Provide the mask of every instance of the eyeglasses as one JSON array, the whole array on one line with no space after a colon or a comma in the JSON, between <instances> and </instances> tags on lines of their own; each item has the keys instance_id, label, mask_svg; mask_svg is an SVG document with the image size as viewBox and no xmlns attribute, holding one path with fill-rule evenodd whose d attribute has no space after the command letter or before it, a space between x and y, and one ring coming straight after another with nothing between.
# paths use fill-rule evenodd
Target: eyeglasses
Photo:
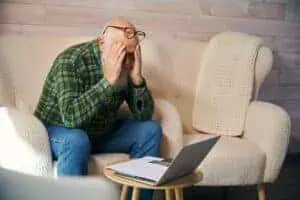
<instances>
[{"instance_id":1,"label":"eyeglasses","mask_svg":"<svg viewBox=\"0 0 300 200\"><path fill-rule=\"evenodd\" d=\"M128 27L111 26L107 26L104 30L102 34L104 34L109 27L119 29L117 30L121 30L123 31L125 36L129 39L133 39L136 36L138 36L139 41L141 41L145 38L146 34L145 32L141 31L136 31L134 28Z\"/></svg>"}]
</instances>

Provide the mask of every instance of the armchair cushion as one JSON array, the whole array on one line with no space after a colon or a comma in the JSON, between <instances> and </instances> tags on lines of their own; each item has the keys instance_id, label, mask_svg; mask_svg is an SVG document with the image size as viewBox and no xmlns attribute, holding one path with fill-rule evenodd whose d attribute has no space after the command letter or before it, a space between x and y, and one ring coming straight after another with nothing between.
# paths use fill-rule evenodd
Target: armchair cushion
<instances>
[{"instance_id":1,"label":"armchair cushion","mask_svg":"<svg viewBox=\"0 0 300 200\"><path fill-rule=\"evenodd\" d=\"M102 154L96 154L92 155L89 161L88 170L89 175L96 176L103 175L103 168L107 166L115 163L129 160L129 155L121 153L106 153ZM57 161L54 161L53 174L54 177L57 177Z\"/></svg>"},{"instance_id":2,"label":"armchair cushion","mask_svg":"<svg viewBox=\"0 0 300 200\"><path fill-rule=\"evenodd\" d=\"M90 160L89 163L89 175L98 175L102 174L103 176L103 168L107 166L116 163L129 160L129 156L128 154L120 153L107 153L103 154L98 154L92 155Z\"/></svg>"},{"instance_id":3,"label":"armchair cushion","mask_svg":"<svg viewBox=\"0 0 300 200\"><path fill-rule=\"evenodd\" d=\"M257 145L253 143L248 140L237 137L225 136L221 136L220 139L200 165L199 167L203 173L203 179L197 185L214 186L219 186L242 185L255 184L259 182L263 179L263 174L265 167L265 162L266 158L264 153ZM192 134L188 134L184 135L184 141L185 145L201 141L216 136L207 134L197 133Z\"/></svg>"}]
</instances>

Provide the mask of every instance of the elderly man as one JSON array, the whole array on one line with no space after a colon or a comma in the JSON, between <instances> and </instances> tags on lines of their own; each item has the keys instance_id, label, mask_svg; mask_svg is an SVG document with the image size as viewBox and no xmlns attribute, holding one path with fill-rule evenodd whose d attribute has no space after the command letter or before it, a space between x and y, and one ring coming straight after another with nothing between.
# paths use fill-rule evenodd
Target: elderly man
<instances>
[{"instance_id":1,"label":"elderly man","mask_svg":"<svg viewBox=\"0 0 300 200\"><path fill-rule=\"evenodd\" d=\"M91 153L115 153L120 152L130 154L131 158L137 158L145 156L159 156L159 150L162 133L161 126L156 122L151 120L154 107L153 97L147 88L146 81L141 74L142 63L139 42L145 37L145 33L137 30L126 18L116 17L110 21L99 38L94 40L70 47L58 55L47 77L35 114L45 125L48 132L53 158L58 160L57 169L58 175L86 175L88 171L88 161ZM121 121L116 118L119 107L126 100L135 119Z\"/></svg>"}]
</instances>

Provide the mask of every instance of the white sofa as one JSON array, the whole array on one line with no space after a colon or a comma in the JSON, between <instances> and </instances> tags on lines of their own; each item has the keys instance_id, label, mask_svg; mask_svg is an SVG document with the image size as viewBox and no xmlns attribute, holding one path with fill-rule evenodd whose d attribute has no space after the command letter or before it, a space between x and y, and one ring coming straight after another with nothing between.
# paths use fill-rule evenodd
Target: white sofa
<instances>
[{"instance_id":1,"label":"white sofa","mask_svg":"<svg viewBox=\"0 0 300 200\"><path fill-rule=\"evenodd\" d=\"M249 105L245 119L245 128L242 134L235 137L223 135L217 145L200 166L203 172L204 178L197 185L206 186L258 185L260 199L264 199L264 190L263 183L273 182L278 176L287 150L290 131L290 119L286 112L281 108L275 105L257 100L258 92L263 81L271 70L273 59L271 50L263 46L259 49L255 64L253 99ZM156 99L156 110L154 118L158 119L162 124L163 129L162 156L167 157L174 157L183 146L212 136L202 132L198 132L193 129L193 108L196 96L195 91L198 73L201 68L200 64L203 59L203 53L208 43L193 41L155 40L157 41L144 40L142 44L142 50L144 66L143 72ZM92 37L63 37L29 36L0 36L0 43L1 80L0 100L2 105L8 105L28 114L21 114L24 119L30 116L37 102L46 75L56 55L65 48L73 44L92 39ZM5 133L0 131L0 151L8 152L13 151L10 162L2 158L4 153L0 154L0 164L9 166L16 170L38 175L51 175L53 167L49 151L49 145L45 137L46 133L42 126L37 132L42 132L43 136L36 136L39 138L37 143L32 142L34 136L25 131L18 132L22 141L27 141L34 150L18 148L3 144L9 142ZM129 158L124 154L105 154L92 156L89 171L91 175L100 175L104 165ZM19 118L7 113L8 118L22 128L26 127L23 122L17 122ZM29 160L17 161L19 157L30 158L31 163L28 171L24 170ZM38 159L42 159L45 166L35 172L35 167L41 165ZM20 112L8 108L6 113ZM29 119L35 124L40 124L36 119ZM10 139L15 141L17 136Z\"/></svg>"}]
</instances>

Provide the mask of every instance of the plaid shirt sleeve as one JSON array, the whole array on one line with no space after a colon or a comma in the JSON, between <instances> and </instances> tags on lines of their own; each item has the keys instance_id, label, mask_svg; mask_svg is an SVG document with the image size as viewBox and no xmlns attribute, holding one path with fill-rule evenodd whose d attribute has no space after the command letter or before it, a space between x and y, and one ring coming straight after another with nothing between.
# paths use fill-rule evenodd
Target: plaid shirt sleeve
<instances>
[{"instance_id":1,"label":"plaid shirt sleeve","mask_svg":"<svg viewBox=\"0 0 300 200\"><path fill-rule=\"evenodd\" d=\"M135 86L131 80L129 80L129 87L128 94L126 100L132 113L133 113L134 118L138 120L148 120L152 118L154 107L154 101L152 96L150 92L147 88L145 79L143 79L143 84L140 86Z\"/></svg>"},{"instance_id":2,"label":"plaid shirt sleeve","mask_svg":"<svg viewBox=\"0 0 300 200\"><path fill-rule=\"evenodd\" d=\"M59 67L56 76L56 90L58 93L58 102L59 110L61 114L63 123L66 127L73 128L77 128L81 127L85 123L92 119L96 112L98 111L109 103L110 99L114 92L114 88L103 78L97 83L88 90L83 92L81 88L83 85L82 81L76 73L74 66L71 64L67 64L63 63L64 67Z\"/></svg>"}]
</instances>

